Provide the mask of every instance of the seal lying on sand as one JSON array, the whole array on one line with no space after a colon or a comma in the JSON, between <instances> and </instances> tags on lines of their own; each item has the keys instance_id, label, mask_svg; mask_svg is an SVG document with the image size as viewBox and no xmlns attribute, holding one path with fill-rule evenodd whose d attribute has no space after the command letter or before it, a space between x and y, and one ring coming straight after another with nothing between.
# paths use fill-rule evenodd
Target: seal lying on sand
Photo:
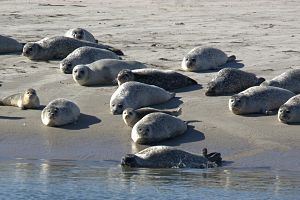
<instances>
[{"instance_id":1,"label":"seal lying on sand","mask_svg":"<svg viewBox=\"0 0 300 200\"><path fill-rule=\"evenodd\" d=\"M88 47L84 46L86 47L80 47L76 49L60 62L60 70L64 73L68 74L72 74L72 71L75 66L81 64L89 64L98 60L105 59L121 59L116 54L108 50L96 48L94 47Z\"/></svg>"},{"instance_id":2,"label":"seal lying on sand","mask_svg":"<svg viewBox=\"0 0 300 200\"><path fill-rule=\"evenodd\" d=\"M278 120L283 123L289 124L290 123L300 123L300 95L297 95L291 98L279 108L278 113Z\"/></svg>"},{"instance_id":3,"label":"seal lying on sand","mask_svg":"<svg viewBox=\"0 0 300 200\"><path fill-rule=\"evenodd\" d=\"M295 93L295 94L299 94L300 92L300 69L291 69L278 76L277 76L271 80L263 82L261 85L266 86L271 86L283 88L291 91Z\"/></svg>"},{"instance_id":4,"label":"seal lying on sand","mask_svg":"<svg viewBox=\"0 0 300 200\"><path fill-rule=\"evenodd\" d=\"M180 73L176 72L172 70L165 70L151 69L147 68L145 69L141 69L131 70L127 69L120 71L117 77L118 84L119 86L124 83L130 81L135 81L157 86L162 88L166 90L172 90L197 84L198 83L194 80Z\"/></svg>"},{"instance_id":5,"label":"seal lying on sand","mask_svg":"<svg viewBox=\"0 0 300 200\"><path fill-rule=\"evenodd\" d=\"M233 55L229 57L222 51L216 48L208 47L200 48L202 47L197 47L193 49L183 58L181 66L183 70L188 71L198 71L213 70L221 68L223 64L234 61L237 58Z\"/></svg>"},{"instance_id":6,"label":"seal lying on sand","mask_svg":"<svg viewBox=\"0 0 300 200\"><path fill-rule=\"evenodd\" d=\"M222 166L222 160L221 153L215 152L208 153L207 150L207 148L203 148L202 152L204 157L208 159L209 161L214 162L219 166Z\"/></svg>"},{"instance_id":7,"label":"seal lying on sand","mask_svg":"<svg viewBox=\"0 0 300 200\"><path fill-rule=\"evenodd\" d=\"M179 108L175 110L166 110L158 109L147 107L148 108L143 108L137 109L135 110L131 108L127 108L123 111L122 116L123 119L126 125L132 127L141 119L148 114L156 112L166 113L167 114L175 116L179 116L182 112L182 108Z\"/></svg>"},{"instance_id":8,"label":"seal lying on sand","mask_svg":"<svg viewBox=\"0 0 300 200\"><path fill-rule=\"evenodd\" d=\"M294 93L288 90L280 88L269 86L254 86L244 91L232 96L229 100L229 110L238 115L256 113L271 114L287 101L289 99L295 95Z\"/></svg>"},{"instance_id":9,"label":"seal lying on sand","mask_svg":"<svg viewBox=\"0 0 300 200\"><path fill-rule=\"evenodd\" d=\"M237 93L249 88L250 87L258 85L262 83L266 79L262 78L257 78L255 74L236 69L232 68L224 68L218 72L216 76L213 80L208 83L207 90L205 94L207 96L214 96L232 94Z\"/></svg>"},{"instance_id":10,"label":"seal lying on sand","mask_svg":"<svg viewBox=\"0 0 300 200\"><path fill-rule=\"evenodd\" d=\"M23 46L23 45L14 39L12 39L12 38L0 35L0 54L11 53L13 53L22 52Z\"/></svg>"},{"instance_id":11,"label":"seal lying on sand","mask_svg":"<svg viewBox=\"0 0 300 200\"><path fill-rule=\"evenodd\" d=\"M219 166L215 163L210 161L206 158L200 155L196 155L182 150L177 149L173 147L163 146L154 146L145 149L135 154L128 154L122 158L121 163L122 167L143 168L202 168L200 169L206 168L210 168Z\"/></svg>"},{"instance_id":12,"label":"seal lying on sand","mask_svg":"<svg viewBox=\"0 0 300 200\"><path fill-rule=\"evenodd\" d=\"M184 134L186 132L187 128L187 123L178 118L165 113L155 112L156 113L151 113L145 116L134 125L131 133L131 137L133 141L139 144L146 144L158 142L167 139Z\"/></svg>"},{"instance_id":13,"label":"seal lying on sand","mask_svg":"<svg viewBox=\"0 0 300 200\"><path fill-rule=\"evenodd\" d=\"M134 69L146 67L145 65L139 62L135 61L128 61L112 59L102 59L86 65L79 65L75 66L72 73L74 81L83 86L88 86L100 84L103 85L113 85L113 84L118 73L123 69Z\"/></svg>"},{"instance_id":14,"label":"seal lying on sand","mask_svg":"<svg viewBox=\"0 0 300 200\"><path fill-rule=\"evenodd\" d=\"M94 43L98 43L98 39L97 41L92 34L88 31L82 28L73 28L75 29L70 29L63 35L66 37L74 38L75 39L88 41Z\"/></svg>"},{"instance_id":15,"label":"seal lying on sand","mask_svg":"<svg viewBox=\"0 0 300 200\"><path fill-rule=\"evenodd\" d=\"M103 49L109 50L117 54L118 55L123 55L123 52L110 46L106 45L93 43L89 42L61 36L55 36L57 37L45 38L37 42L30 42L26 44L25 45L23 49L23 55L27 57L32 60L43 60L45 61L53 59L62 59L66 57L72 52L76 49L83 46L88 46Z\"/></svg>"},{"instance_id":16,"label":"seal lying on sand","mask_svg":"<svg viewBox=\"0 0 300 200\"><path fill-rule=\"evenodd\" d=\"M114 92L110 100L110 109L112 113L112 114L116 115L117 114L122 114L123 110L127 108L131 108L135 109L147 106L155 105L156 104L160 104L168 101L175 96L175 93L171 92L169 92L159 87L133 81L131 81L123 84Z\"/></svg>"},{"instance_id":17,"label":"seal lying on sand","mask_svg":"<svg viewBox=\"0 0 300 200\"><path fill-rule=\"evenodd\" d=\"M0 105L3 106L13 106L21 108L22 110L25 109L36 109L40 107L40 103L39 98L35 90L31 88L28 89L24 91L26 92L22 93L19 93L8 96L0 100Z\"/></svg>"},{"instance_id":18,"label":"seal lying on sand","mask_svg":"<svg viewBox=\"0 0 300 200\"><path fill-rule=\"evenodd\" d=\"M41 115L42 123L47 126L59 126L71 123L77 121L80 115L80 110L78 106L74 103L66 99L60 98L52 101L43 109Z\"/></svg>"}]
</instances>

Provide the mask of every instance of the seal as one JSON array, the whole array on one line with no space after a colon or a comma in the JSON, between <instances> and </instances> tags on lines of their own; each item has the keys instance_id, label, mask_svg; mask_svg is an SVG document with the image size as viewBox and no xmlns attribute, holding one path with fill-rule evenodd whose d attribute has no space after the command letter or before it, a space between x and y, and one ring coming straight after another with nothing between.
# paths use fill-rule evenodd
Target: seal
<instances>
[{"instance_id":1,"label":"seal","mask_svg":"<svg viewBox=\"0 0 300 200\"><path fill-rule=\"evenodd\" d=\"M56 37L45 38L37 42L30 42L26 44L25 45L23 49L23 55L27 57L31 60L41 60L45 61L53 59L63 59L76 49L83 46L88 46L103 49L109 50L117 54L118 55L124 55L122 51L107 45L93 43L89 42L66 37L62 36L54 36Z\"/></svg>"},{"instance_id":2,"label":"seal","mask_svg":"<svg viewBox=\"0 0 300 200\"><path fill-rule=\"evenodd\" d=\"M110 100L110 109L112 113L112 114L116 115L118 114L122 114L123 110L127 108L131 108L135 109L139 108L163 103L168 101L175 96L175 92L169 92L159 87L133 81L131 81L123 84L114 92Z\"/></svg>"},{"instance_id":3,"label":"seal","mask_svg":"<svg viewBox=\"0 0 300 200\"><path fill-rule=\"evenodd\" d=\"M299 123L300 121L300 94L297 95L291 98L280 107L278 111L278 120L283 123L290 124L295 123Z\"/></svg>"},{"instance_id":4,"label":"seal","mask_svg":"<svg viewBox=\"0 0 300 200\"><path fill-rule=\"evenodd\" d=\"M154 143L181 135L185 133L187 129L187 123L178 118L165 113L155 112L156 113L151 113L145 116L134 125L132 129L131 136L132 140L136 143L141 144L145 144Z\"/></svg>"},{"instance_id":5,"label":"seal","mask_svg":"<svg viewBox=\"0 0 300 200\"><path fill-rule=\"evenodd\" d=\"M262 78L258 78L255 74L232 68L225 68L220 70L217 74L208 84L207 89L205 93L206 96L215 96L232 94L237 93L249 88L250 87L260 85L266 79Z\"/></svg>"},{"instance_id":6,"label":"seal","mask_svg":"<svg viewBox=\"0 0 300 200\"><path fill-rule=\"evenodd\" d=\"M230 62L236 60L236 57L233 55L229 57L222 50L215 48L211 47L207 47L201 48L202 47L197 47L193 49L183 58L181 66L184 71L193 71L193 72L209 70L213 70L221 68L225 63Z\"/></svg>"},{"instance_id":7,"label":"seal","mask_svg":"<svg viewBox=\"0 0 300 200\"><path fill-rule=\"evenodd\" d=\"M135 61L128 61L112 59L102 59L86 65L78 65L73 68L73 72L72 73L74 81L83 86L90 86L99 84L102 85L112 85L115 81L115 79L117 75L121 70L125 68L128 69L134 69L146 67L145 65L139 62Z\"/></svg>"},{"instance_id":8,"label":"seal","mask_svg":"<svg viewBox=\"0 0 300 200\"><path fill-rule=\"evenodd\" d=\"M229 99L229 110L238 115L249 114L253 113L272 114L282 105L289 99L295 95L294 93L288 90L280 88L269 86L253 86L244 91L234 95Z\"/></svg>"},{"instance_id":9,"label":"seal","mask_svg":"<svg viewBox=\"0 0 300 200\"><path fill-rule=\"evenodd\" d=\"M22 52L23 46L23 45L14 39L12 38L1 35L0 36L0 54L11 53L15 53Z\"/></svg>"},{"instance_id":10,"label":"seal","mask_svg":"<svg viewBox=\"0 0 300 200\"><path fill-rule=\"evenodd\" d=\"M132 127L141 119L148 114L156 112L166 113L167 114L175 116L179 116L182 112L182 108L179 108L175 110L166 110L158 109L147 107L148 108L143 108L137 109L135 110L131 108L127 108L123 111L122 116L123 120L127 126Z\"/></svg>"},{"instance_id":11,"label":"seal","mask_svg":"<svg viewBox=\"0 0 300 200\"><path fill-rule=\"evenodd\" d=\"M295 94L299 94L300 92L300 69L292 69L285 72L278 76L277 76L271 80L263 82L261 85L267 86L271 86L283 88L291 91L295 93Z\"/></svg>"},{"instance_id":12,"label":"seal","mask_svg":"<svg viewBox=\"0 0 300 200\"><path fill-rule=\"evenodd\" d=\"M216 167L219 166L215 163L210 161L202 155L198 155L172 147L166 146L153 146L145 149L135 154L128 154L121 158L121 167L142 168L200 168L200 169Z\"/></svg>"},{"instance_id":13,"label":"seal","mask_svg":"<svg viewBox=\"0 0 300 200\"><path fill-rule=\"evenodd\" d=\"M207 148L203 148L202 150L203 156L209 160L209 161L214 162L219 166L222 166L222 160L221 153L215 152L208 153Z\"/></svg>"},{"instance_id":14,"label":"seal","mask_svg":"<svg viewBox=\"0 0 300 200\"><path fill-rule=\"evenodd\" d=\"M75 39L89 41L89 42L98 43L98 39L97 41L94 36L88 31L86 29L80 28L73 28L75 29L70 29L63 35L66 37L74 38Z\"/></svg>"},{"instance_id":15,"label":"seal","mask_svg":"<svg viewBox=\"0 0 300 200\"><path fill-rule=\"evenodd\" d=\"M36 90L30 88L21 93L19 93L8 96L4 98L0 101L0 105L3 106L13 106L21 108L22 110L27 109L36 109L40 107L40 103L39 98L37 95Z\"/></svg>"},{"instance_id":16,"label":"seal","mask_svg":"<svg viewBox=\"0 0 300 200\"><path fill-rule=\"evenodd\" d=\"M147 69L141 69L131 70L127 69L120 71L117 77L118 84L119 86L125 82L131 81L135 81L160 87L166 90L172 90L197 84L198 83L194 80L180 73L176 72L172 70L162 70L146 68Z\"/></svg>"},{"instance_id":17,"label":"seal","mask_svg":"<svg viewBox=\"0 0 300 200\"><path fill-rule=\"evenodd\" d=\"M121 58L114 53L108 50L96 48L94 47L88 47L84 46L86 47L80 47L76 49L60 62L60 69L63 73L68 74L72 74L72 71L75 66L81 64L89 64L98 60L105 59L119 59Z\"/></svg>"},{"instance_id":18,"label":"seal","mask_svg":"<svg viewBox=\"0 0 300 200\"><path fill-rule=\"evenodd\" d=\"M42 110L41 117L42 123L47 126L59 126L71 123L73 123L78 120L78 119L80 115L80 110L78 106L73 102L63 98L59 98L52 101Z\"/></svg>"}]
</instances>

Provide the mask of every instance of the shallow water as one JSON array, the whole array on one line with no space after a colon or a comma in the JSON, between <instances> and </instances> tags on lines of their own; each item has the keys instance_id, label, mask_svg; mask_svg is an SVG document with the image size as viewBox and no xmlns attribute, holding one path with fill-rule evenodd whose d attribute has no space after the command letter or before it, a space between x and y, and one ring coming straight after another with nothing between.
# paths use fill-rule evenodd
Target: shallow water
<instances>
[{"instance_id":1,"label":"shallow water","mask_svg":"<svg viewBox=\"0 0 300 200\"><path fill-rule=\"evenodd\" d=\"M48 161L44 160L27 160L20 159L12 161L0 161L0 199L146 199L184 199L281 199L300 199L300 172L274 170L266 168L242 169L223 168L203 170L187 169L125 169L120 167L118 161L90 162L65 161L57 160Z\"/></svg>"}]
</instances>

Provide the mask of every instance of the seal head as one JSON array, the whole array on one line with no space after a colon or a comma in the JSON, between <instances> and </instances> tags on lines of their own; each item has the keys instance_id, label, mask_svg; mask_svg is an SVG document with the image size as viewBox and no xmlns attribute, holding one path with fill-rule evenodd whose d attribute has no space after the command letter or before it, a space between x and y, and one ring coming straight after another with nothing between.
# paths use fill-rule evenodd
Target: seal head
<instances>
[{"instance_id":1,"label":"seal head","mask_svg":"<svg viewBox=\"0 0 300 200\"><path fill-rule=\"evenodd\" d=\"M134 74L131 70L127 69L125 69L121 71L118 74L117 78L118 84L119 86L124 83L130 81L134 81Z\"/></svg>"},{"instance_id":2,"label":"seal head","mask_svg":"<svg viewBox=\"0 0 300 200\"><path fill-rule=\"evenodd\" d=\"M38 59L39 59L39 52L40 52L42 47L37 43L30 43L32 42L25 44L23 48L23 52L22 55L28 57L28 58L33 60Z\"/></svg>"}]
</instances>

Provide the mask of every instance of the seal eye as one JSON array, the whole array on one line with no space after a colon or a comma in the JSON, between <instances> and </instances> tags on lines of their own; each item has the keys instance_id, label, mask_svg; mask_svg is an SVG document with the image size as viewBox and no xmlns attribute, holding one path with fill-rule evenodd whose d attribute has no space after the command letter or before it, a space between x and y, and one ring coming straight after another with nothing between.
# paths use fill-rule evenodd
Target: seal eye
<instances>
[{"instance_id":1,"label":"seal eye","mask_svg":"<svg viewBox=\"0 0 300 200\"><path fill-rule=\"evenodd\" d=\"M192 62L196 62L196 59L194 58L191 59Z\"/></svg>"},{"instance_id":2,"label":"seal eye","mask_svg":"<svg viewBox=\"0 0 300 200\"><path fill-rule=\"evenodd\" d=\"M288 110L286 110L285 113L289 114L291 112Z\"/></svg>"},{"instance_id":3,"label":"seal eye","mask_svg":"<svg viewBox=\"0 0 300 200\"><path fill-rule=\"evenodd\" d=\"M132 115L132 112L128 112L128 115Z\"/></svg>"},{"instance_id":4,"label":"seal eye","mask_svg":"<svg viewBox=\"0 0 300 200\"><path fill-rule=\"evenodd\" d=\"M30 47L26 50L31 51L34 49L31 47Z\"/></svg>"},{"instance_id":5,"label":"seal eye","mask_svg":"<svg viewBox=\"0 0 300 200\"><path fill-rule=\"evenodd\" d=\"M77 73L79 71L77 69L73 72Z\"/></svg>"},{"instance_id":6,"label":"seal eye","mask_svg":"<svg viewBox=\"0 0 300 200\"><path fill-rule=\"evenodd\" d=\"M72 67L72 65L73 64L69 63L68 62L67 67Z\"/></svg>"},{"instance_id":7,"label":"seal eye","mask_svg":"<svg viewBox=\"0 0 300 200\"><path fill-rule=\"evenodd\" d=\"M122 104L118 104L118 106L117 107L121 109L122 107L123 109L123 105Z\"/></svg>"},{"instance_id":8,"label":"seal eye","mask_svg":"<svg viewBox=\"0 0 300 200\"><path fill-rule=\"evenodd\" d=\"M81 71L78 73L83 74L84 74L84 71Z\"/></svg>"}]
</instances>

